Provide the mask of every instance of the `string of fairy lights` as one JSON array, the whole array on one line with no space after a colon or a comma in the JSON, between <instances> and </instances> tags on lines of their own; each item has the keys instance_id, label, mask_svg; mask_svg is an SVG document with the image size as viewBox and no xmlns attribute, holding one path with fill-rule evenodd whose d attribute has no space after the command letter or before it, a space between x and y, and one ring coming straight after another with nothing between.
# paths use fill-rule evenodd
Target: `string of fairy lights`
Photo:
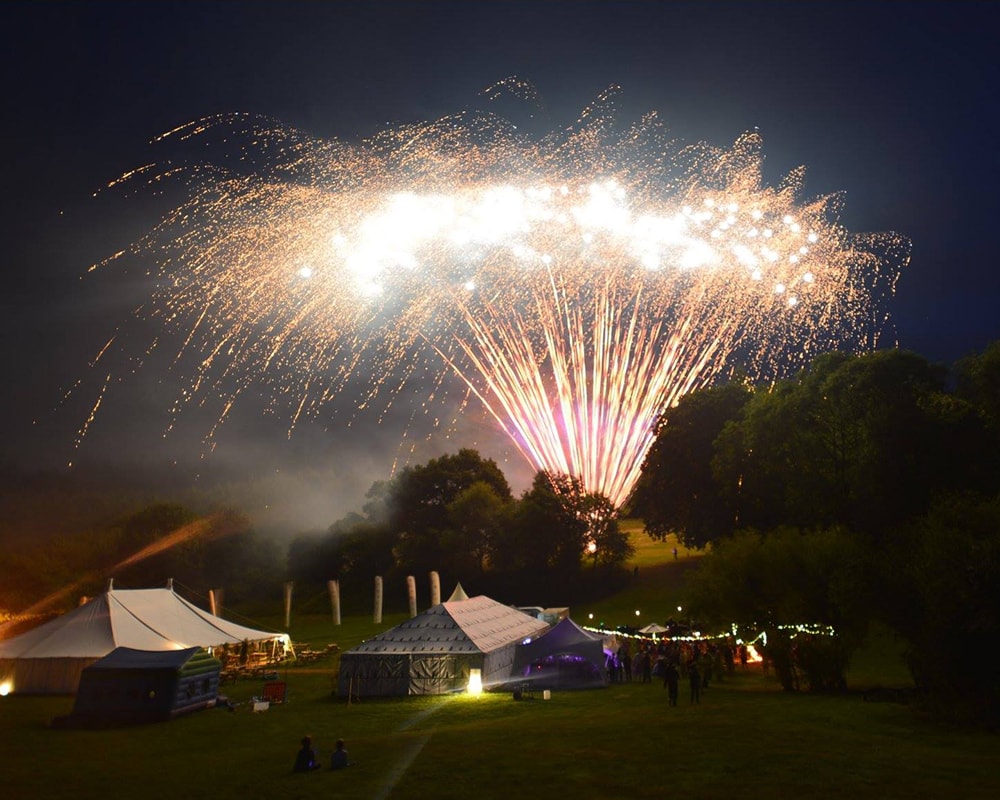
<instances>
[{"instance_id":1,"label":"string of fairy lights","mask_svg":"<svg viewBox=\"0 0 1000 800\"><path fill-rule=\"evenodd\" d=\"M608 628L601 624L597 626L590 625L580 626L585 630L605 636L625 639L662 642L705 643L721 641L731 641L738 645L756 646L758 643L766 648L768 636L766 629L751 625L751 631L744 631L737 623L732 624L730 630L713 633L694 631L687 633L674 633L667 630L655 633L642 633L623 626ZM816 623L775 624L774 629L780 631L791 640L803 635L813 637L820 636L833 637L837 635L834 626Z\"/></svg>"}]
</instances>

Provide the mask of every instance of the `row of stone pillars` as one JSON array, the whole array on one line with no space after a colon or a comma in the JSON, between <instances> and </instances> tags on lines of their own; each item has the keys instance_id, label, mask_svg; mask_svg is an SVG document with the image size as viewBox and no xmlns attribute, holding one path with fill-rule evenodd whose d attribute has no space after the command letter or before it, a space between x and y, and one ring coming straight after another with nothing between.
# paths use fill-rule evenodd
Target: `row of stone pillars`
<instances>
[{"instance_id":1,"label":"row of stone pillars","mask_svg":"<svg viewBox=\"0 0 1000 800\"><path fill-rule=\"evenodd\" d=\"M331 606L333 625L341 625L340 589L338 580L329 580L327 585ZM374 601L373 622L378 625L382 622L383 608L383 578L377 575L374 580ZM414 576L407 576L406 581L410 617L416 617L417 611L416 582ZM290 625L291 609L294 581L289 581L284 584L284 624L287 629ZM430 583L431 607L440 604L440 580L437 570L429 573ZM222 589L217 589L209 591L209 599L212 614L218 616L221 611Z\"/></svg>"}]
</instances>

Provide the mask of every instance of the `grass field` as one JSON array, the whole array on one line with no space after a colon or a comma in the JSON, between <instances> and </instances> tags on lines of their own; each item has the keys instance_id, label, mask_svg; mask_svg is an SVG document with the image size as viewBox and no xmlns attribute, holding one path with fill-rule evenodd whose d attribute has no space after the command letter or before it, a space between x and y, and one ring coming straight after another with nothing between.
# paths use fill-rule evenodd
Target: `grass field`
<instances>
[{"instance_id":1,"label":"grass field","mask_svg":"<svg viewBox=\"0 0 1000 800\"><path fill-rule=\"evenodd\" d=\"M604 622L609 629L622 624L642 627L651 622L662 623L669 618L682 618L684 613L676 608L683 605L683 589L686 573L696 566L701 555L698 551L691 551L676 542L672 535L664 542L653 541L643 533L641 522L626 520L621 527L629 534L636 552L628 564L629 569L638 568L638 572L627 587L613 596L593 605L573 609L573 618L580 624ZM672 554L677 548L677 558Z\"/></svg>"},{"instance_id":2,"label":"grass field","mask_svg":"<svg viewBox=\"0 0 1000 800\"><path fill-rule=\"evenodd\" d=\"M256 715L245 702L263 687L252 679L223 688L239 706L233 712L212 708L171 722L114 730L57 730L50 723L72 709L72 698L0 697L0 793L5 798L176 798L178 794L224 800L331 797L358 798L531 798L555 795L577 798L718 797L981 798L1000 797L1000 743L993 734L949 728L929 721L911 706L864 702L859 689L878 684L901 686L907 681L893 640L881 633L856 660L849 677L852 691L841 696L788 695L756 667L710 686L699 704L669 707L660 684L624 684L601 690L553 693L552 699L514 702L509 694L346 702L331 692L337 658L280 671L288 686L288 702ZM623 594L599 605L611 625L646 605L657 620L670 605L671 581L682 581L685 553L674 562L669 542L657 559L643 546L636 554L639 576ZM403 619L395 615L376 628L369 618L348 618L336 629L325 615L293 617L292 639L318 644L336 641L345 648ZM355 765L344 772L290 773L299 739L308 732L325 760L337 737L344 737ZM577 622L589 612L573 609Z\"/></svg>"}]
</instances>

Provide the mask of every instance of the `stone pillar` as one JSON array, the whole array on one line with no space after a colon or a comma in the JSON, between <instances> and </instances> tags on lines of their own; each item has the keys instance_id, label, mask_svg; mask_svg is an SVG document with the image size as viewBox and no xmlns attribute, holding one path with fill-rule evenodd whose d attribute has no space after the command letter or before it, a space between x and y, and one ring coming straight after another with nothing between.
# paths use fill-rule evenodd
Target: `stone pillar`
<instances>
[{"instance_id":1,"label":"stone pillar","mask_svg":"<svg viewBox=\"0 0 1000 800\"><path fill-rule=\"evenodd\" d=\"M416 588L415 577L411 575L406 578L410 617L412 618L417 615L417 611Z\"/></svg>"},{"instance_id":2,"label":"stone pillar","mask_svg":"<svg viewBox=\"0 0 1000 800\"><path fill-rule=\"evenodd\" d=\"M210 611L213 616L221 616L223 595L223 589L219 588L209 590L209 595Z\"/></svg>"},{"instance_id":3,"label":"stone pillar","mask_svg":"<svg viewBox=\"0 0 1000 800\"><path fill-rule=\"evenodd\" d=\"M290 581L284 583L284 624L287 630L290 626L290 620L292 597L294 585L294 582Z\"/></svg>"},{"instance_id":4,"label":"stone pillar","mask_svg":"<svg viewBox=\"0 0 1000 800\"><path fill-rule=\"evenodd\" d=\"M431 605L432 607L441 603L440 584L440 579L437 571L430 571L430 583Z\"/></svg>"},{"instance_id":5,"label":"stone pillar","mask_svg":"<svg viewBox=\"0 0 1000 800\"><path fill-rule=\"evenodd\" d=\"M340 592L339 589L339 581L335 580L328 580L328 590L331 604L333 624L338 627L341 623Z\"/></svg>"}]
</instances>

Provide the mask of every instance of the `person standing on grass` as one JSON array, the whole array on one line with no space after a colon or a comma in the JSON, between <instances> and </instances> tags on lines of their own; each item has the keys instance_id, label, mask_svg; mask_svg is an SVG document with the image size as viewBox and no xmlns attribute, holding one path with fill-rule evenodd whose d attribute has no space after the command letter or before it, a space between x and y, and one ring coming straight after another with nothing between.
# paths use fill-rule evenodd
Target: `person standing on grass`
<instances>
[{"instance_id":1,"label":"person standing on grass","mask_svg":"<svg viewBox=\"0 0 1000 800\"><path fill-rule=\"evenodd\" d=\"M618 650L617 657L623 673L623 678L624 682L632 682L632 662L629 647L627 641L622 643Z\"/></svg>"},{"instance_id":2,"label":"person standing on grass","mask_svg":"<svg viewBox=\"0 0 1000 800\"><path fill-rule=\"evenodd\" d=\"M690 687L690 703L700 703L701 683L702 679L699 671L697 659L693 657L688 666L688 675Z\"/></svg>"},{"instance_id":3,"label":"person standing on grass","mask_svg":"<svg viewBox=\"0 0 1000 800\"><path fill-rule=\"evenodd\" d=\"M614 652L608 652L606 658L605 667L609 682L613 684L617 682L617 673L616 656Z\"/></svg>"},{"instance_id":4,"label":"person standing on grass","mask_svg":"<svg viewBox=\"0 0 1000 800\"><path fill-rule=\"evenodd\" d=\"M701 688L705 689L709 688L709 683L713 676L713 658L710 646L706 646L699 658L699 668L702 674L702 679Z\"/></svg>"},{"instance_id":5,"label":"person standing on grass","mask_svg":"<svg viewBox=\"0 0 1000 800\"><path fill-rule=\"evenodd\" d=\"M671 660L666 664L664 674L664 688L668 690L668 695L669 705L676 707L679 693L679 674L677 666L675 662Z\"/></svg>"}]
</instances>

